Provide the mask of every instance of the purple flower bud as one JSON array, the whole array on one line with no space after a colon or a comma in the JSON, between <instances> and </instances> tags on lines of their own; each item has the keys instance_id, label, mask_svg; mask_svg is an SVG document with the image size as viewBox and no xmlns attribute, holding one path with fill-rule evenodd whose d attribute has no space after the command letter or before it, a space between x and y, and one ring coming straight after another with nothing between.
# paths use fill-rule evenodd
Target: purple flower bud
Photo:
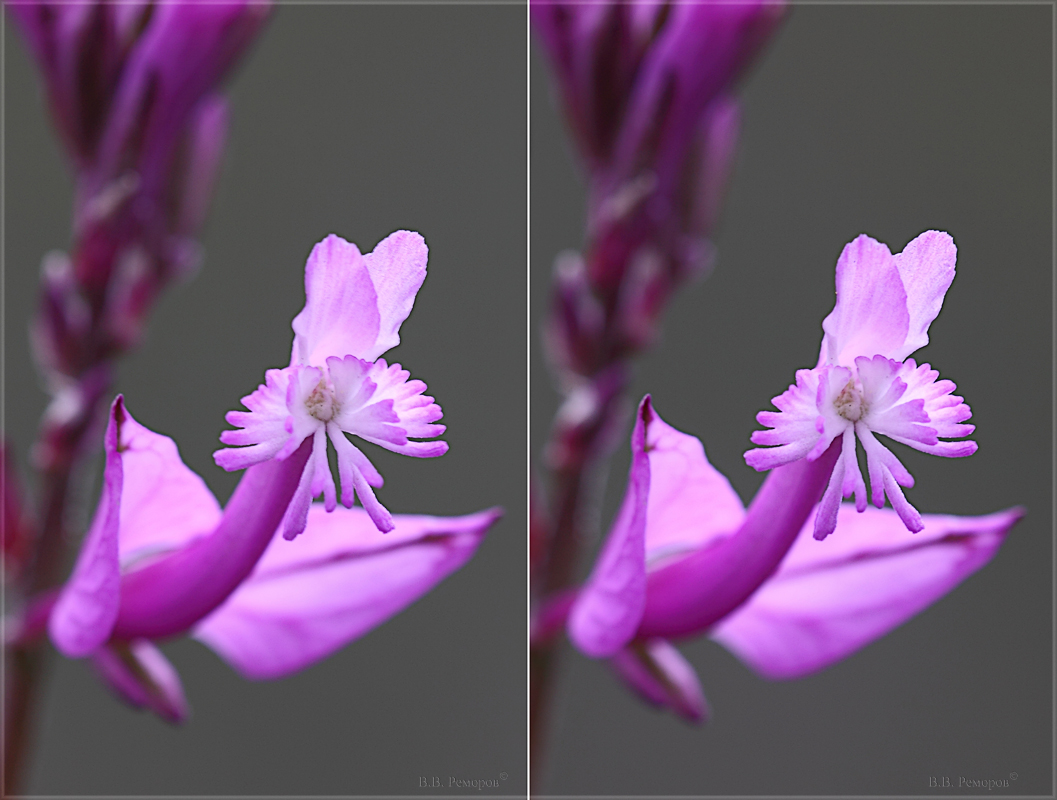
<instances>
[{"instance_id":1,"label":"purple flower bud","mask_svg":"<svg viewBox=\"0 0 1057 800\"><path fill-rule=\"evenodd\" d=\"M556 259L554 271L554 288L552 313L544 330L544 338L549 357L559 366L578 375L591 375L603 361L604 312L588 281L583 260L576 253L563 253Z\"/></svg>"},{"instance_id":2,"label":"purple flower bud","mask_svg":"<svg viewBox=\"0 0 1057 800\"><path fill-rule=\"evenodd\" d=\"M553 64L563 108L590 175L589 230L594 244L588 261L595 286L616 288L636 251L650 242L670 259L674 280L707 266L709 251L699 240L711 233L737 135L737 110L731 95L736 82L774 30L785 9L782 3L633 3L565 4L538 0L532 4L533 21Z\"/></svg>"}]
</instances>

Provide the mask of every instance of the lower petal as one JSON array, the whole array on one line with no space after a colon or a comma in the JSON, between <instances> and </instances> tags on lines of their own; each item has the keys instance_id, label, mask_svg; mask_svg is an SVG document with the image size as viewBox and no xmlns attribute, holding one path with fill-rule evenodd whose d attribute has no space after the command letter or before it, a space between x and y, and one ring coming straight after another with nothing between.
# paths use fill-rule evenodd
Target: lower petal
<instances>
[{"instance_id":1,"label":"lower petal","mask_svg":"<svg viewBox=\"0 0 1057 800\"><path fill-rule=\"evenodd\" d=\"M121 698L136 708L147 708L170 723L178 724L187 721L189 710L178 673L161 652L149 640L136 640L130 643L116 643L102 648L94 654L92 660L101 679Z\"/></svg>"},{"instance_id":2,"label":"lower petal","mask_svg":"<svg viewBox=\"0 0 1057 800\"><path fill-rule=\"evenodd\" d=\"M712 636L764 677L775 679L798 678L831 665L892 630L940 598L992 558L1014 524L1023 516L1023 509L1011 509L984 517L925 515L926 530L911 538L893 511L868 509L860 515L847 503L839 511L839 523L846 534L822 545L811 538L809 520L777 572L748 602L719 624Z\"/></svg>"},{"instance_id":3,"label":"lower petal","mask_svg":"<svg viewBox=\"0 0 1057 800\"><path fill-rule=\"evenodd\" d=\"M378 537L375 524L362 509L339 509L329 514L316 504L309 514L309 534L296 546L274 540L255 571L225 603L195 629L194 636L212 648L237 671L252 680L282 677L311 665L379 625L419 598L470 559L491 525L502 515L498 508L462 517L397 516L391 537Z\"/></svg>"},{"instance_id":4,"label":"lower petal","mask_svg":"<svg viewBox=\"0 0 1057 800\"><path fill-rule=\"evenodd\" d=\"M280 527L283 532L283 539L292 540L305 530L307 523L307 518L312 499L311 486L315 470L315 460L311 455L305 466L296 490L284 516Z\"/></svg>"},{"instance_id":5,"label":"lower petal","mask_svg":"<svg viewBox=\"0 0 1057 800\"><path fill-rule=\"evenodd\" d=\"M644 700L652 705L669 708L680 717L692 723L706 722L710 714L706 700L693 666L665 639L656 639L646 642L635 644L619 652L610 662L619 677Z\"/></svg>"}]
</instances>

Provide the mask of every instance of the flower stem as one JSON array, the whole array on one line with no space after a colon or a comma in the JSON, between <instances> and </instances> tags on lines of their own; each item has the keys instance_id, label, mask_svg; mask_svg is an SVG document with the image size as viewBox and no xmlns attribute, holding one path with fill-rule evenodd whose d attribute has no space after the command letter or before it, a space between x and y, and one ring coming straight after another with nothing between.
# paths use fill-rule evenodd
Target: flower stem
<instances>
[{"instance_id":1,"label":"flower stem","mask_svg":"<svg viewBox=\"0 0 1057 800\"><path fill-rule=\"evenodd\" d=\"M38 446L42 450L44 462L39 518L40 525L13 599L22 608L32 598L60 583L67 556L67 528L68 511L77 470L85 461L86 441L101 413L101 401L109 391L110 381L100 381L97 372L84 382L86 390L78 393L83 402L76 415L60 423L55 423L45 414ZM46 643L41 637L7 646L4 697L2 784L5 797L19 793L24 786L33 739L33 725L50 658Z\"/></svg>"}]
</instances>

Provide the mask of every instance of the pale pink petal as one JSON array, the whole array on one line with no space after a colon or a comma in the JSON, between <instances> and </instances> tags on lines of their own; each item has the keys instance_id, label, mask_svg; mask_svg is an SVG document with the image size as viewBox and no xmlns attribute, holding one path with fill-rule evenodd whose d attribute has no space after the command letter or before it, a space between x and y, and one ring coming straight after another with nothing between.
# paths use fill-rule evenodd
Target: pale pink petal
<instances>
[{"instance_id":1,"label":"pale pink petal","mask_svg":"<svg viewBox=\"0 0 1057 800\"><path fill-rule=\"evenodd\" d=\"M647 395L640 405L631 439L632 461L624 499L592 573L571 609L568 626L570 640L585 654L594 658L614 656L632 639L639 624L645 604L646 582L645 533L650 484L650 464L645 449L645 426L652 413Z\"/></svg>"},{"instance_id":2,"label":"pale pink petal","mask_svg":"<svg viewBox=\"0 0 1057 800\"><path fill-rule=\"evenodd\" d=\"M952 237L948 233L934 230L922 233L908 244L901 253L895 255L894 259L907 295L907 306L909 314L909 328L904 347L892 354L892 358L900 362L912 353L928 344L928 328L940 311L945 294L954 279L957 250Z\"/></svg>"},{"instance_id":3,"label":"pale pink petal","mask_svg":"<svg viewBox=\"0 0 1057 800\"><path fill-rule=\"evenodd\" d=\"M378 297L365 261L356 246L331 233L314 247L307 261L305 274L306 306L294 319L292 324L295 335L291 364L322 366L328 357L352 355L370 360L368 355L376 350L380 327Z\"/></svg>"},{"instance_id":4,"label":"pale pink petal","mask_svg":"<svg viewBox=\"0 0 1057 800\"><path fill-rule=\"evenodd\" d=\"M326 511L333 511L336 506L336 488L330 468L327 452L327 439L325 426L318 426L315 431L313 438L313 452L311 457L314 472L309 489L309 493L312 498L318 497L321 492L324 496L324 502Z\"/></svg>"},{"instance_id":5,"label":"pale pink petal","mask_svg":"<svg viewBox=\"0 0 1057 800\"><path fill-rule=\"evenodd\" d=\"M289 441L292 429L292 420L287 404L289 386L298 371L289 369L273 370L266 371L266 383L258 386L256 391L241 400L249 412L229 411L225 417L227 422L242 429L235 431L223 431L220 437L222 443L237 446L249 445L239 449L225 448L214 452L214 459L221 468L230 471L246 468L254 464L269 460L277 455Z\"/></svg>"},{"instance_id":6,"label":"pale pink petal","mask_svg":"<svg viewBox=\"0 0 1057 800\"><path fill-rule=\"evenodd\" d=\"M303 441L325 427L325 423L312 413L314 409L318 414L328 403L333 404L333 399L326 387L326 380L323 371L315 367L292 367L287 370L292 373L287 387L286 404L289 415L284 423L289 437L274 458L284 460L299 448Z\"/></svg>"},{"instance_id":7,"label":"pale pink petal","mask_svg":"<svg viewBox=\"0 0 1057 800\"><path fill-rule=\"evenodd\" d=\"M837 299L833 310L822 323L825 333L823 348L829 363L850 367L856 357L880 355L893 358L902 349L907 337L909 322L906 293L896 263L887 246L863 234L845 246L837 263L836 274Z\"/></svg>"},{"instance_id":8,"label":"pale pink petal","mask_svg":"<svg viewBox=\"0 0 1057 800\"><path fill-rule=\"evenodd\" d=\"M910 532L919 532L923 525L920 514L908 503L899 486L910 488L915 484L913 478L896 456L873 437L869 429L860 424L856 426L856 431L866 453L868 470L870 477L872 499L875 506L882 508L885 494Z\"/></svg>"},{"instance_id":9,"label":"pale pink petal","mask_svg":"<svg viewBox=\"0 0 1057 800\"><path fill-rule=\"evenodd\" d=\"M653 565L665 557L678 555L707 545L733 532L739 527L745 516L744 506L726 478L708 462L703 446L699 439L674 429L660 418L654 410L647 424L645 437L650 476L646 534L646 558Z\"/></svg>"},{"instance_id":10,"label":"pale pink petal","mask_svg":"<svg viewBox=\"0 0 1057 800\"><path fill-rule=\"evenodd\" d=\"M844 432L842 443L842 458L845 468L844 482L842 488L842 496L846 498L851 497L854 493L856 509L861 512L867 507L867 497L865 483L859 466L855 441L854 427L851 427Z\"/></svg>"},{"instance_id":11,"label":"pale pink petal","mask_svg":"<svg viewBox=\"0 0 1057 800\"><path fill-rule=\"evenodd\" d=\"M843 432L841 444L841 454L837 461L817 511L813 533L813 539L823 540L835 530L842 496L849 496L854 490L857 494L856 506L861 510L865 509L865 487L857 461L855 441L855 428L849 425Z\"/></svg>"},{"instance_id":12,"label":"pale pink petal","mask_svg":"<svg viewBox=\"0 0 1057 800\"><path fill-rule=\"evenodd\" d=\"M215 612L196 627L193 636L208 645L245 677L256 679L280 678L313 664L390 618L434 587L442 579L463 565L473 554L488 529L502 513L496 509L462 517L397 516L395 529L383 538L364 511L340 509L329 514L316 504L309 514L309 534L294 543L274 539L250 578Z\"/></svg>"},{"instance_id":13,"label":"pale pink petal","mask_svg":"<svg viewBox=\"0 0 1057 800\"><path fill-rule=\"evenodd\" d=\"M709 714L708 705L693 666L665 639L655 639L635 644L621 651L609 661L619 677L644 700L656 706L669 708L676 714L689 722L698 723L707 721Z\"/></svg>"},{"instance_id":14,"label":"pale pink petal","mask_svg":"<svg viewBox=\"0 0 1057 800\"><path fill-rule=\"evenodd\" d=\"M878 430L894 439L924 452L949 457L965 457L977 451L976 442L968 441L951 442L936 441L936 437L947 439L964 437L972 434L976 427L971 424L962 424L973 416L970 407L958 396L951 394L958 387L950 380L937 380L939 373L925 364L917 366L913 359L909 359L900 367L899 376L907 385L905 397L909 400L921 401L924 412L928 418L928 426L935 431L935 437L929 439L900 430Z\"/></svg>"},{"instance_id":15,"label":"pale pink petal","mask_svg":"<svg viewBox=\"0 0 1057 800\"><path fill-rule=\"evenodd\" d=\"M177 724L187 721L189 710L178 673L168 660L150 641L141 639L126 643L116 643L102 647L93 653L92 660L100 677L118 696L136 708L146 708L154 712L167 721Z\"/></svg>"},{"instance_id":16,"label":"pale pink petal","mask_svg":"<svg viewBox=\"0 0 1057 800\"><path fill-rule=\"evenodd\" d=\"M443 417L442 409L431 397L423 394L427 387L422 380L408 380L410 373L398 364L387 365L385 359L379 359L371 365L370 378L376 385L377 389L374 397L375 401L391 399L393 403L393 410L408 438L432 438L442 435L446 429L444 425L432 424Z\"/></svg>"},{"instance_id":17,"label":"pale pink petal","mask_svg":"<svg viewBox=\"0 0 1057 800\"><path fill-rule=\"evenodd\" d=\"M758 672L771 679L796 678L824 668L877 639L939 599L992 558L1013 524L1023 516L1023 510L1016 508L981 517L926 515L924 531L911 536L893 511L870 509L859 515L851 505L842 506L838 515L842 534L823 543L812 540L810 519L776 574L747 603L721 623L711 635Z\"/></svg>"},{"instance_id":18,"label":"pale pink petal","mask_svg":"<svg viewBox=\"0 0 1057 800\"><path fill-rule=\"evenodd\" d=\"M364 454L349 441L345 434L332 422L328 427L329 436L335 447L342 486L342 504L347 508L351 508L355 495L359 496L361 505L371 518L380 532L387 533L393 529L394 523L391 514L377 499L372 489L383 485L382 477Z\"/></svg>"},{"instance_id":19,"label":"pale pink petal","mask_svg":"<svg viewBox=\"0 0 1057 800\"><path fill-rule=\"evenodd\" d=\"M842 366L829 366L816 369L820 373L816 402L818 414L816 421L816 429L819 435L813 447L806 455L807 460L812 461L817 459L828 450L831 443L853 425L847 418L839 413L837 407L852 379L852 371Z\"/></svg>"},{"instance_id":20,"label":"pale pink petal","mask_svg":"<svg viewBox=\"0 0 1057 800\"><path fill-rule=\"evenodd\" d=\"M327 362L340 410L333 420L342 430L395 452L421 457L433 457L447 452L447 445L442 442L411 442L408 438L430 438L444 434L445 426L434 423L443 416L441 408L430 397L423 394L427 387L422 381L408 380L410 373L396 364L389 366L383 358L371 364L347 355L344 359L330 358Z\"/></svg>"},{"instance_id":21,"label":"pale pink petal","mask_svg":"<svg viewBox=\"0 0 1057 800\"><path fill-rule=\"evenodd\" d=\"M119 552L122 565L127 568L140 559L175 549L200 535L210 532L219 522L222 516L220 507L212 493L199 476L183 464L176 445L171 438L152 432L136 422L127 411L120 427L120 456L123 467L123 485L121 498Z\"/></svg>"},{"instance_id":22,"label":"pale pink petal","mask_svg":"<svg viewBox=\"0 0 1057 800\"><path fill-rule=\"evenodd\" d=\"M313 481L317 460L315 456L315 440L313 440L311 453L302 472L295 492L280 524L280 528L283 532L283 538L288 541L293 540L305 530L312 501L311 485Z\"/></svg>"},{"instance_id":23,"label":"pale pink petal","mask_svg":"<svg viewBox=\"0 0 1057 800\"><path fill-rule=\"evenodd\" d=\"M62 589L49 620L50 637L58 650L67 657L78 658L89 655L109 639L115 623L120 603L119 523L122 498L123 467L119 450L120 428L125 418L122 397L118 395L111 407L104 443L106 457L102 491L92 523L86 535L70 578Z\"/></svg>"},{"instance_id":24,"label":"pale pink petal","mask_svg":"<svg viewBox=\"0 0 1057 800\"><path fill-rule=\"evenodd\" d=\"M383 353L399 344L399 328L411 312L416 295L426 276L428 249L421 234L409 231L396 231L377 245L372 252L363 256L377 295L377 305L380 318L378 338L375 347L361 355L366 361L374 361ZM336 351L330 355L342 356L348 353Z\"/></svg>"},{"instance_id":25,"label":"pale pink petal","mask_svg":"<svg viewBox=\"0 0 1057 800\"><path fill-rule=\"evenodd\" d=\"M846 467L842 449L842 457L838 458L821 499L815 519L813 537L817 540L822 540L829 536L835 530L837 522L837 512L840 504L842 484Z\"/></svg>"},{"instance_id":26,"label":"pale pink petal","mask_svg":"<svg viewBox=\"0 0 1057 800\"><path fill-rule=\"evenodd\" d=\"M363 507L380 532L387 533L393 530L395 523L391 514L377 499L371 487L366 480L362 471L355 467L352 472L353 485Z\"/></svg>"},{"instance_id":27,"label":"pale pink petal","mask_svg":"<svg viewBox=\"0 0 1057 800\"><path fill-rule=\"evenodd\" d=\"M819 440L820 434L818 427L819 416L817 398L822 370L797 370L796 383L792 385L781 395L772 400L778 412L762 411L757 416L758 423L774 429L769 431L755 431L750 438L754 443L773 447L756 448L745 453L745 459L749 466L758 471L764 471L796 461L806 456Z\"/></svg>"}]
</instances>

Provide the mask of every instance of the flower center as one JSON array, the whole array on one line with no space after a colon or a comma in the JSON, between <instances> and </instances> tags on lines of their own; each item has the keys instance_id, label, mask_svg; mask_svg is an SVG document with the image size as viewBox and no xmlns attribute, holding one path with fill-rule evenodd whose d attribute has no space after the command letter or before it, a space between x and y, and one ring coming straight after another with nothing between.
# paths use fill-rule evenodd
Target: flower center
<instances>
[{"instance_id":1,"label":"flower center","mask_svg":"<svg viewBox=\"0 0 1057 800\"><path fill-rule=\"evenodd\" d=\"M861 392L854 384L852 379L842 390L835 400L834 405L836 412L842 417L853 422L859 421L867 411Z\"/></svg>"},{"instance_id":2,"label":"flower center","mask_svg":"<svg viewBox=\"0 0 1057 800\"><path fill-rule=\"evenodd\" d=\"M319 382L305 402L309 415L325 423L330 421L339 413L340 408L334 398L332 391L328 387L324 377Z\"/></svg>"}]
</instances>

